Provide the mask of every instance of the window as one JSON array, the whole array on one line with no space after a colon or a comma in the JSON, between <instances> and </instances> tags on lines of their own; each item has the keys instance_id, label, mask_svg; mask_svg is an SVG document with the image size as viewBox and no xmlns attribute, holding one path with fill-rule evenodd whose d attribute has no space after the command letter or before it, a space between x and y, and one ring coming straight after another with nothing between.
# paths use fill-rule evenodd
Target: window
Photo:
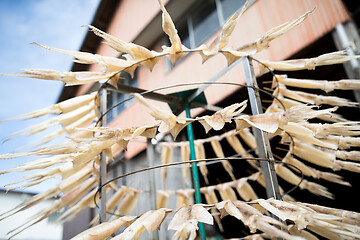
<instances>
[{"instance_id":1,"label":"window","mask_svg":"<svg viewBox=\"0 0 360 240\"><path fill-rule=\"evenodd\" d=\"M189 21L188 26L193 35L193 41L192 45L196 47L205 41L220 28L220 23L219 18L217 13L215 0L207 0L199 6L189 17Z\"/></svg>"},{"instance_id":2,"label":"window","mask_svg":"<svg viewBox=\"0 0 360 240\"><path fill-rule=\"evenodd\" d=\"M190 38L188 30L188 28L187 24L182 24L178 30L178 34L182 42L182 44L188 48L191 48L190 43ZM166 45L170 45L170 42L168 38L167 37Z\"/></svg>"},{"instance_id":3,"label":"window","mask_svg":"<svg viewBox=\"0 0 360 240\"><path fill-rule=\"evenodd\" d=\"M223 16L224 22L226 22L234 13L237 9L241 9L244 4L245 4L246 0L220 0ZM251 4L253 1L250 1L250 5Z\"/></svg>"},{"instance_id":4,"label":"window","mask_svg":"<svg viewBox=\"0 0 360 240\"><path fill-rule=\"evenodd\" d=\"M58 224L59 222L60 217L63 213L63 211L58 211L60 212L55 212L49 215L47 219L48 223L51 223Z\"/></svg>"},{"instance_id":5,"label":"window","mask_svg":"<svg viewBox=\"0 0 360 240\"><path fill-rule=\"evenodd\" d=\"M188 48L195 48L199 46L203 43L216 32L221 28L221 27L235 12L240 10L245 4L246 0L201 0L196 3L192 8L192 10L188 13L183 18L180 22L175 24L178 30L178 34L182 42L182 44ZM167 61L167 69L171 71L172 67L170 61ZM170 42L167 36L165 38L165 45L170 46ZM254 0L250 0L249 5L256 1ZM182 62L180 60L178 63Z\"/></svg>"},{"instance_id":6,"label":"window","mask_svg":"<svg viewBox=\"0 0 360 240\"><path fill-rule=\"evenodd\" d=\"M125 100L130 97L129 95L113 91L109 91L109 93L107 96L107 107L108 109ZM112 109L110 113L107 114L107 122L110 122L117 116L126 108L130 106L134 101L134 99L131 100L126 102ZM120 78L118 82L122 84L131 85L129 86L137 87L137 83L136 70L132 79L131 75L125 72L121 73Z\"/></svg>"}]
</instances>

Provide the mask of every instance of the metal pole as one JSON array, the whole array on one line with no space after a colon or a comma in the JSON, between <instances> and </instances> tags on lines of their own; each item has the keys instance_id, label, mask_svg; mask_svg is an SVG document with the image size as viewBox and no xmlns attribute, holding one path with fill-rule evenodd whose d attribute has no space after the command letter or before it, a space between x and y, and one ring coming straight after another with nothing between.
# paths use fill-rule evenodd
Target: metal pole
<instances>
[{"instance_id":1,"label":"metal pole","mask_svg":"<svg viewBox=\"0 0 360 240\"><path fill-rule=\"evenodd\" d=\"M156 195L155 176L155 171L149 171L149 187L150 201L151 209L156 209ZM154 158L155 154L154 150L154 146L151 142L151 139L147 139L147 148L146 152L148 161L149 168L150 167L154 166ZM159 233L158 231L154 231L152 234L152 239L156 240L159 239Z\"/></svg>"},{"instance_id":2,"label":"metal pole","mask_svg":"<svg viewBox=\"0 0 360 240\"><path fill-rule=\"evenodd\" d=\"M348 56L353 56L360 53L359 49L360 47L360 37L356 27L353 22L342 23L338 24L333 32L333 38L336 46L339 51L345 49ZM356 79L360 78L360 68L359 70L360 63L358 59L354 59L343 64L345 71L349 78ZM354 95L356 100L360 103L360 90L353 90Z\"/></svg>"},{"instance_id":3,"label":"metal pole","mask_svg":"<svg viewBox=\"0 0 360 240\"><path fill-rule=\"evenodd\" d=\"M259 158L266 158L270 161L260 161L260 165L265 179L267 197L269 198L273 197L275 199L281 200L277 178L274 166L274 159L271 150L269 139L267 133L259 129L255 128L255 133L257 144ZM248 91L250 103L253 115L263 114L259 90L249 87L248 87ZM249 56L245 58L243 64L246 78L246 82L248 86L252 86L258 88L257 82L256 80L252 63L252 58Z\"/></svg>"},{"instance_id":4,"label":"metal pole","mask_svg":"<svg viewBox=\"0 0 360 240\"><path fill-rule=\"evenodd\" d=\"M194 184L195 194L195 199L196 203L201 203L201 198L200 187L198 169L196 161L195 163L192 163L193 180ZM187 130L188 138L190 149L190 159L192 160L196 160L195 148L194 141L194 136L193 132L192 123L187 124ZM200 237L202 240L206 240L206 236L203 224L200 222L198 223L199 227ZM187 104L185 108L187 118L191 118L190 109L190 104Z\"/></svg>"},{"instance_id":5,"label":"metal pole","mask_svg":"<svg viewBox=\"0 0 360 240\"><path fill-rule=\"evenodd\" d=\"M100 171L99 182L100 193L99 198L99 222L101 223L106 221L106 188L101 186L106 182L107 182L107 176L106 155L102 152L100 156L100 168L99 173ZM106 111L107 107L107 92L106 88L102 88L101 90L100 97L100 113L101 115ZM103 116L101 123L101 126L106 126L106 122L107 122L106 116Z\"/></svg>"},{"instance_id":6,"label":"metal pole","mask_svg":"<svg viewBox=\"0 0 360 240\"><path fill-rule=\"evenodd\" d=\"M355 41L351 41L345 28L344 24L341 23L336 26L335 31L339 39L340 50L345 49L347 53L349 56L353 56L356 55L355 50L356 48ZM358 69L359 67L359 60L357 59L352 59L354 60L350 60L349 63L351 65L352 69Z\"/></svg>"}]
</instances>

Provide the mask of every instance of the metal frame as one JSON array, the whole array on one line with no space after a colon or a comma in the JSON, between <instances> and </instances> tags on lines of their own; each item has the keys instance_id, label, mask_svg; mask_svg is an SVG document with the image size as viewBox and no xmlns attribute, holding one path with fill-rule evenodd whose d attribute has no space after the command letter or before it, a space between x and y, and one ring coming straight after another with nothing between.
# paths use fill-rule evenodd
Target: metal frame
<instances>
[{"instance_id":1,"label":"metal frame","mask_svg":"<svg viewBox=\"0 0 360 240\"><path fill-rule=\"evenodd\" d=\"M254 129L258 148L257 148L259 157L269 159L269 161L260 161L261 168L265 178L267 197L270 198L281 199L279 189L277 178L274 167L274 161L268 137L266 133L259 129ZM253 115L262 114L262 109L260 97L252 63L252 58L250 56L239 59L229 66L220 71L220 72L210 79L210 82L214 82L235 66L242 60L247 84L249 86L253 86L254 88L248 87L250 103ZM185 100L179 97L161 94L153 92L146 93L144 97L151 99L169 103L174 103L180 105L173 111L178 114L185 110L187 118L191 118L190 109L191 106L197 107L201 107L208 110L217 111L221 109L221 108L193 101L195 98L204 92L204 90L211 84L203 84L200 88L186 99ZM193 163L192 165L196 203L201 203L201 196L197 164ZM115 89L107 84L108 90L123 93L143 93L147 91L145 90L123 84L119 84L119 89ZM101 188L100 197L100 222L106 221L106 193L105 188ZM191 160L195 160L194 136L193 133L192 124L191 123L187 125L188 138L190 145L190 154ZM106 171L106 159L104 154L102 153L100 161L100 188L106 181L107 174ZM101 113L105 113L106 109L106 99L107 89L103 88L101 92L101 104L100 109ZM200 239L206 239L205 231L202 223L199 223ZM106 126L106 116L103 116L102 122L102 126ZM148 155L152 155L153 146L150 146ZM151 192L155 191L153 184L151 184ZM148 163L151 164L152 160L151 158Z\"/></svg>"},{"instance_id":2,"label":"metal frame","mask_svg":"<svg viewBox=\"0 0 360 240\"><path fill-rule=\"evenodd\" d=\"M150 171L149 174L149 187L150 203L153 208L156 209L157 205L156 206L156 201L157 197L156 194L155 177L155 173L154 171ZM154 161L155 151L154 146L151 142L151 139L147 139L146 158L147 156L148 162L148 166L150 167L154 165ZM159 238L159 233L158 231L154 231L152 234L152 239L154 240L158 240Z\"/></svg>"},{"instance_id":3,"label":"metal frame","mask_svg":"<svg viewBox=\"0 0 360 240\"><path fill-rule=\"evenodd\" d=\"M109 85L108 90L110 91L122 93L126 94L133 93L142 93L147 92L146 94L143 95L144 98L155 100L172 104L180 105L181 107L174 110L173 113L176 115L180 114L184 109L186 105L186 101L184 101L184 99L175 96L162 94L154 92L148 92L146 90L138 88L123 84L118 84L118 90L113 87ZM200 107L207 110L214 111L218 111L222 109L222 108L215 106L209 105L194 101L192 101L191 104L194 107Z\"/></svg>"},{"instance_id":4,"label":"metal frame","mask_svg":"<svg viewBox=\"0 0 360 240\"><path fill-rule=\"evenodd\" d=\"M256 128L252 128L254 129L257 145L258 154L260 158L266 158L270 161L260 161L260 165L265 178L267 198L271 198L272 197L279 200L281 199L277 178L274 166L274 159L271 150L269 139L266 132ZM249 99L253 115L263 114L261 101L257 83L252 63L252 56L246 56L243 61L244 70L246 78L246 82L248 86L252 86L255 88L248 87Z\"/></svg>"},{"instance_id":5,"label":"metal frame","mask_svg":"<svg viewBox=\"0 0 360 240\"><path fill-rule=\"evenodd\" d=\"M102 152L100 156L99 183L100 192L99 197L99 222L101 223L106 221L106 188L101 186L105 183L107 182L107 173L106 156L104 152ZM105 112L107 108L107 90L106 88L102 88L100 94L100 113L102 116ZM107 119L105 114L102 118L101 122L101 126L106 126L107 122Z\"/></svg>"},{"instance_id":6,"label":"metal frame","mask_svg":"<svg viewBox=\"0 0 360 240\"><path fill-rule=\"evenodd\" d=\"M193 180L194 184L195 194L195 201L197 204L201 203L201 197L200 186L198 169L197 164L196 162L193 162L192 165ZM194 136L193 132L192 123L187 124L187 132L190 150L190 160L196 160L195 147L194 140ZM199 227L200 237L202 240L206 240L206 235L205 230L203 224L200 222L198 223ZM191 118L190 108L190 104L189 102L185 108L187 118Z\"/></svg>"},{"instance_id":7,"label":"metal frame","mask_svg":"<svg viewBox=\"0 0 360 240\"><path fill-rule=\"evenodd\" d=\"M355 54L360 54L360 37L355 24L351 21L346 22L338 24L332 34L336 47L339 51L345 49L347 53L347 55L352 56L357 55ZM344 68L346 73L350 79L356 79L360 78L360 63L359 59L354 59L347 62L343 63ZM353 90L354 95L356 100L360 103L360 90Z\"/></svg>"}]
</instances>

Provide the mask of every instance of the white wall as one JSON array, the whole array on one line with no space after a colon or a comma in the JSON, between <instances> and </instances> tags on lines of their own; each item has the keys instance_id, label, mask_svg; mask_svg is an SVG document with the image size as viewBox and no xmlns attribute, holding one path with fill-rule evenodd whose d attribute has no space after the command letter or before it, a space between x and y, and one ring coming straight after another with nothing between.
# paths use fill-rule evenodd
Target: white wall
<instances>
[{"instance_id":1,"label":"white wall","mask_svg":"<svg viewBox=\"0 0 360 240\"><path fill-rule=\"evenodd\" d=\"M62 234L63 228L62 224L53 221L49 221L49 219L44 219L44 220L27 229L23 232L11 239L18 240L58 240L62 239ZM8 239L9 236L6 235L8 232L24 223L25 223L26 219L36 213L42 209L51 205L56 199L49 199L34 206L29 209L18 213L0 222L0 240L4 239ZM7 195L4 191L0 191L0 214L1 214L11 209L19 204L25 200L33 196L33 194L18 192L8 192Z\"/></svg>"}]
</instances>

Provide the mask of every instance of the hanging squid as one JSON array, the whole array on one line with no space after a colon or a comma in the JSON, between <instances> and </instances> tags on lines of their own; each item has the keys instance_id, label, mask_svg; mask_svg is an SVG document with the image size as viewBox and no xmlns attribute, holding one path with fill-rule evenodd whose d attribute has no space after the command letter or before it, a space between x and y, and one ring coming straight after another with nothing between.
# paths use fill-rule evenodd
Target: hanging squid
<instances>
[{"instance_id":1,"label":"hanging squid","mask_svg":"<svg viewBox=\"0 0 360 240\"><path fill-rule=\"evenodd\" d=\"M199 52L202 58L202 63L205 63L207 60L215 55L226 47L229 41L229 38L235 28L236 25L239 19L248 7L249 0L247 0L243 6L241 11L240 13L236 12L229 19L223 26L221 31L219 35L207 46L204 44L193 50L199 50ZM228 53L225 51L223 53L226 57ZM232 54L228 54L232 56L234 55ZM229 64L229 59L228 62Z\"/></svg>"},{"instance_id":2,"label":"hanging squid","mask_svg":"<svg viewBox=\"0 0 360 240\"><path fill-rule=\"evenodd\" d=\"M169 146L164 145L162 148L161 155L161 164L167 164L171 163L172 159L173 151L171 147ZM162 171L161 180L162 178L162 185L164 189L165 187L166 180L167 174L167 168L163 168Z\"/></svg>"},{"instance_id":3,"label":"hanging squid","mask_svg":"<svg viewBox=\"0 0 360 240\"><path fill-rule=\"evenodd\" d=\"M252 55L261 51L268 48L271 41L283 35L304 21L307 17L312 11L308 11L293 21L282 24L273 28L268 31L261 37L255 41L251 43L245 45L235 50L229 50L227 49L222 51L223 55L227 58L228 66L238 59L242 57ZM241 13L245 10L245 5Z\"/></svg>"},{"instance_id":4,"label":"hanging squid","mask_svg":"<svg viewBox=\"0 0 360 240\"><path fill-rule=\"evenodd\" d=\"M217 140L212 140L211 143L211 145L218 159L219 158L225 158L225 156L222 149L220 142ZM229 161L227 160L222 160L221 163L225 169L226 171L230 176L232 180L234 180L236 179L233 173L233 169Z\"/></svg>"},{"instance_id":5,"label":"hanging squid","mask_svg":"<svg viewBox=\"0 0 360 240\"><path fill-rule=\"evenodd\" d=\"M155 210L151 210L143 214L126 228L125 231L113 238L111 239L116 240L138 239L139 239L140 235L146 230L150 233L157 229L164 220L168 213L169 213L170 209L160 208L162 209Z\"/></svg>"},{"instance_id":6,"label":"hanging squid","mask_svg":"<svg viewBox=\"0 0 360 240\"><path fill-rule=\"evenodd\" d=\"M166 208L168 204L169 198L174 192L175 191L167 190L157 190L157 198L156 203L157 209Z\"/></svg>"},{"instance_id":7,"label":"hanging squid","mask_svg":"<svg viewBox=\"0 0 360 240\"><path fill-rule=\"evenodd\" d=\"M80 107L87 105L92 101L96 100L96 92L92 92L94 93L87 94L69 99L42 109L36 110L32 112L15 117L3 120L0 120L0 122L13 120L20 119L28 119L40 117L50 113L58 114L67 113L71 111L75 110Z\"/></svg>"},{"instance_id":8,"label":"hanging squid","mask_svg":"<svg viewBox=\"0 0 360 240\"><path fill-rule=\"evenodd\" d=\"M168 229L176 230L174 237L174 239L185 240L185 239L192 240L196 239L196 231L198 228L198 222L200 222L208 224L213 225L213 219L211 215L205 207L199 204L189 206L185 206L181 208L177 212L169 224Z\"/></svg>"},{"instance_id":9,"label":"hanging squid","mask_svg":"<svg viewBox=\"0 0 360 240\"><path fill-rule=\"evenodd\" d=\"M194 192L194 189L178 189L180 190L176 190L177 200L176 206L179 207L183 206L184 205L186 206L191 204Z\"/></svg>"},{"instance_id":10,"label":"hanging squid","mask_svg":"<svg viewBox=\"0 0 360 240\"><path fill-rule=\"evenodd\" d=\"M195 144L195 151L196 159L206 159L205 150L203 143L199 141L198 140ZM205 162L199 162L198 169L199 167L200 172L204 179L207 185L209 184L208 178L207 176L208 174L208 170L206 164L205 166Z\"/></svg>"},{"instance_id":11,"label":"hanging squid","mask_svg":"<svg viewBox=\"0 0 360 240\"><path fill-rule=\"evenodd\" d=\"M182 145L181 146L181 158L184 163L185 160L185 162L190 160L190 150L188 145L186 144ZM191 184L191 175L189 165L184 165L182 169L183 177L186 184L189 185Z\"/></svg>"},{"instance_id":12,"label":"hanging squid","mask_svg":"<svg viewBox=\"0 0 360 240\"><path fill-rule=\"evenodd\" d=\"M134 221L136 217L126 216L125 216L114 220L110 222L104 222L98 225L88 229L72 238L70 239L73 240L89 240L106 239L116 232L118 230L123 226L130 223Z\"/></svg>"},{"instance_id":13,"label":"hanging squid","mask_svg":"<svg viewBox=\"0 0 360 240\"><path fill-rule=\"evenodd\" d=\"M242 112L243 112L247 105L247 100L246 100L241 103L239 103L233 104L215 113L211 116L205 116L197 118L197 119L203 126L206 132L206 133L210 130L212 129L217 130L221 130L227 122L231 122L233 117L238 115Z\"/></svg>"},{"instance_id":14,"label":"hanging squid","mask_svg":"<svg viewBox=\"0 0 360 240\"><path fill-rule=\"evenodd\" d=\"M219 202L217 197L215 193L216 186L206 186L208 187L204 187L200 188L200 192L205 196L206 203L209 204L215 204ZM224 230L221 221L220 217L217 214L218 211L214 208L211 208L211 213L213 216L221 232L225 231Z\"/></svg>"},{"instance_id":15,"label":"hanging squid","mask_svg":"<svg viewBox=\"0 0 360 240\"><path fill-rule=\"evenodd\" d=\"M217 209L219 209L222 217L227 216L225 215L230 215L240 220L247 226L250 228L250 232L253 233L258 229L272 236L279 237L284 239L295 240L299 240L303 238L292 236L278 228L277 226L283 228L287 228L284 224L273 218L263 215L260 211L253 207L243 202L239 201L222 201L222 202L215 204Z\"/></svg>"},{"instance_id":16,"label":"hanging squid","mask_svg":"<svg viewBox=\"0 0 360 240\"><path fill-rule=\"evenodd\" d=\"M273 79L273 88L277 83L281 83L287 86L298 87L298 88L319 89L324 91L327 92L327 93L337 89L342 90L351 90L360 89L360 80L354 79L345 79L333 81L322 80L302 79L288 78L287 75L275 75Z\"/></svg>"},{"instance_id":17,"label":"hanging squid","mask_svg":"<svg viewBox=\"0 0 360 240\"><path fill-rule=\"evenodd\" d=\"M171 45L170 47L162 46L163 50L163 54L164 53L168 54L168 56L172 64L175 65L177 61L187 54L182 52L184 51L182 50L187 50L187 48L181 44L181 40L178 34L177 35L177 30L169 14L165 8L163 3L162 0L158 0L162 13L162 26L164 33L168 35Z\"/></svg>"},{"instance_id":18,"label":"hanging squid","mask_svg":"<svg viewBox=\"0 0 360 240\"><path fill-rule=\"evenodd\" d=\"M267 69L263 66L276 70L281 71L294 71L307 69L308 70L314 70L318 66L338 64L346 62L354 59L358 59L360 56L348 56L345 50L324 54L317 57L304 59L286 60L284 61L274 62L266 60L261 62L259 65L262 70L260 71L264 73Z\"/></svg>"}]
</instances>

